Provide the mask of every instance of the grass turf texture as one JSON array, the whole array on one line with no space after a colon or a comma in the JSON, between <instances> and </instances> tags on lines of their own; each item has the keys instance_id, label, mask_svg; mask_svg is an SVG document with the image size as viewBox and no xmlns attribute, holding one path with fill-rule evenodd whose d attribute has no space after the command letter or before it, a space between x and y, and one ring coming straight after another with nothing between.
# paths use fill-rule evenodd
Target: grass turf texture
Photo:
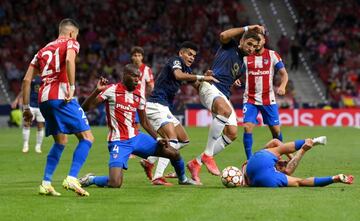
<instances>
[{"instance_id":1,"label":"grass turf texture","mask_svg":"<svg viewBox=\"0 0 360 221\"><path fill-rule=\"evenodd\" d=\"M171 187L151 186L139 164L139 158L129 160L129 170L125 172L123 187L119 189L112 189L92 187L86 189L91 193L90 197L77 197L73 192L64 190L61 184L69 169L73 151L76 144L76 139L71 137L53 178L53 184L57 191L62 193L62 197L49 197L37 195L37 191L43 175L43 169L48 151L52 143L52 138L45 138L43 145L43 153L39 155L34 152L36 130L31 129L30 152L26 154L21 153L22 144L21 129L0 129L0 220L148 220L285 220L360 220L360 197L359 184L348 185L336 184L322 188L284 188L280 189L252 188L238 188L228 189L222 186L220 178L210 175L203 166L201 178L204 185L200 187L175 185ZM339 173L352 174L359 180L360 170L359 129L349 128L331 128L283 127L283 133L285 141L289 141L301 138L328 135L328 146L317 146L306 154L294 175L301 177L334 175ZM80 175L90 172L100 175L106 175L108 171L108 154L105 138L108 129L94 126L93 130L96 140ZM240 167L245 158L242 142L242 128L239 128L239 138L224 151L216 157L220 170L230 165ZM186 162L203 151L207 136L207 128L186 128L192 142L181 151L182 155ZM254 148L259 150L270 138L270 133L266 127L259 127L254 130ZM173 170L170 165L167 171ZM168 180L175 183L176 180Z\"/></svg>"}]
</instances>

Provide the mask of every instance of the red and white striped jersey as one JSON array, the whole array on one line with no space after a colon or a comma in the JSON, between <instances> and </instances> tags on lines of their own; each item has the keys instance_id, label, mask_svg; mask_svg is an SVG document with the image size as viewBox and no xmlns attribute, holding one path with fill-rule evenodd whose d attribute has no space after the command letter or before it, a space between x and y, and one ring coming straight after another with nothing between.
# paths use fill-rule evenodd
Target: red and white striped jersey
<instances>
[{"instance_id":1,"label":"red and white striped jersey","mask_svg":"<svg viewBox=\"0 0 360 221\"><path fill-rule=\"evenodd\" d=\"M66 64L66 60L67 50L72 49L78 54L80 47L79 43L74 39L61 37L49 43L36 54L32 60L30 65L39 70L42 81L42 83L39 89L39 95L38 99L39 103L44 101L51 100L64 99L69 89L69 85L67 77Z\"/></svg>"},{"instance_id":2,"label":"red and white striped jersey","mask_svg":"<svg viewBox=\"0 0 360 221\"><path fill-rule=\"evenodd\" d=\"M138 129L136 129L135 117L137 109L144 110L145 108L145 98L141 96L140 90L138 86L136 90L131 92L126 90L126 86L121 83L109 85L106 89L99 94L98 97L100 100L105 101L106 108L107 122L109 129L108 137L108 141L112 141L127 140L137 135L138 133Z\"/></svg>"},{"instance_id":3,"label":"red and white striped jersey","mask_svg":"<svg viewBox=\"0 0 360 221\"><path fill-rule=\"evenodd\" d=\"M284 66L279 55L275 51L266 49L261 55L254 55L246 56L243 58L246 71L246 82L244 96L244 103L249 103L257 105L267 105L276 104L274 89L273 84L273 77L276 71Z\"/></svg>"},{"instance_id":4,"label":"red and white striped jersey","mask_svg":"<svg viewBox=\"0 0 360 221\"><path fill-rule=\"evenodd\" d=\"M153 74L151 68L147 66L144 64L143 64L139 67L140 73L141 71L140 84L140 89L142 97L146 98L146 84L149 82L154 82Z\"/></svg>"}]
</instances>

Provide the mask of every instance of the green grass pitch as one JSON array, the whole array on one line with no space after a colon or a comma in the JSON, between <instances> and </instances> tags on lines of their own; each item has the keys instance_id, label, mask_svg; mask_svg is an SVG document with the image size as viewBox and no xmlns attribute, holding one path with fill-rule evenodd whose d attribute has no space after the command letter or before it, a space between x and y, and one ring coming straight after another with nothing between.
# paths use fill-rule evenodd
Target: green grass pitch
<instances>
[{"instance_id":1,"label":"green grass pitch","mask_svg":"<svg viewBox=\"0 0 360 221\"><path fill-rule=\"evenodd\" d=\"M76 141L74 137L70 138L54 176L53 184L57 190L62 193L62 197L45 197L37 194L38 189L42 176L47 153L52 143L52 138L45 138L43 146L43 154L39 155L34 152L35 134L35 128L31 134L31 148L29 153L25 154L21 152L22 144L21 129L0 129L0 220L154 220L158 221L169 220L319 220L360 220L360 189L356 179L353 185L336 184L322 188L284 188L280 189L252 188L238 188L228 189L223 187L219 178L211 175L203 168L201 172L202 181L204 185L200 187L175 185L171 187L152 186L146 178L139 164L139 158L129 160L129 170L125 172L123 187L119 189L112 189L92 187L87 188L91 195L86 198L76 196L73 192L64 190L60 185L68 172L72 155ZM360 176L360 130L355 128L289 127L283 127L284 141L291 141L295 139L324 135L328 135L328 145L316 147L306 154L294 175L301 177L334 175L339 173L354 174L357 180ZM106 141L107 128L94 126L93 130L96 140L80 175L90 172L105 176L108 172L108 155ZM239 137L234 143L216 157L217 162L220 169L231 165L240 167L245 158L242 143L242 128L239 127ZM207 136L207 128L186 128L191 140L191 144L180 151L186 162L203 151ZM257 127L254 132L254 149L260 149L270 138L270 133L266 127ZM172 170L170 165L168 171Z\"/></svg>"}]
</instances>

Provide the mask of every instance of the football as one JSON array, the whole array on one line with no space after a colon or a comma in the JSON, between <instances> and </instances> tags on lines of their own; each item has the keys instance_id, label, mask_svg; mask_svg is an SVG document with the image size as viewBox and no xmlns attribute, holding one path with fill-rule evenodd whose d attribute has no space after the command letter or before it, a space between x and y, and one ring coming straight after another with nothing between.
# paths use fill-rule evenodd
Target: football
<instances>
[{"instance_id":1,"label":"football","mask_svg":"<svg viewBox=\"0 0 360 221\"><path fill-rule=\"evenodd\" d=\"M224 186L228 188L236 187L241 186L242 180L243 178L241 170L239 168L232 166L227 166L222 172L221 180Z\"/></svg>"}]
</instances>

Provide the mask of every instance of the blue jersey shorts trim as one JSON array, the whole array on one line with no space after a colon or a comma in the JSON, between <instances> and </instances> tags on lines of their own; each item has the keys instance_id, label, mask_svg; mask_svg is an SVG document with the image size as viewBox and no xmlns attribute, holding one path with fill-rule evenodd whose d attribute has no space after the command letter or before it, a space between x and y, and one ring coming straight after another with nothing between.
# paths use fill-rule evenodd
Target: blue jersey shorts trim
<instances>
[{"instance_id":1,"label":"blue jersey shorts trim","mask_svg":"<svg viewBox=\"0 0 360 221\"><path fill-rule=\"evenodd\" d=\"M67 134L73 134L85 131L90 130L90 125L89 127L88 121L84 112L76 100L72 99L68 104L63 100L50 100L40 103L39 107L41 112L45 119L46 132L46 136L52 135L56 135L60 133Z\"/></svg>"},{"instance_id":2,"label":"blue jersey shorts trim","mask_svg":"<svg viewBox=\"0 0 360 221\"><path fill-rule=\"evenodd\" d=\"M267 125L271 126L280 125L279 115L278 106L277 104L269 105L256 105L248 103L245 103L243 107L244 123L249 122L256 124L258 124L258 123L257 119L256 119L259 112L261 113L263 118L263 122Z\"/></svg>"},{"instance_id":3,"label":"blue jersey shorts trim","mask_svg":"<svg viewBox=\"0 0 360 221\"><path fill-rule=\"evenodd\" d=\"M138 135L127 140L117 141L113 141L108 143L108 148L110 156L109 163L109 168L115 167L119 167L124 169L128 169L128 161L130 154L134 154L140 157L144 158L155 155L156 150L158 145L156 140L152 137L146 134L140 132Z\"/></svg>"},{"instance_id":4,"label":"blue jersey shorts trim","mask_svg":"<svg viewBox=\"0 0 360 221\"><path fill-rule=\"evenodd\" d=\"M275 165L277 163L278 159L274 154L266 150L262 150L257 152L252 156L250 158L247 165L246 172L248 177L250 181L250 186L259 187L286 187L288 184L287 178L285 174L276 170Z\"/></svg>"}]
</instances>

